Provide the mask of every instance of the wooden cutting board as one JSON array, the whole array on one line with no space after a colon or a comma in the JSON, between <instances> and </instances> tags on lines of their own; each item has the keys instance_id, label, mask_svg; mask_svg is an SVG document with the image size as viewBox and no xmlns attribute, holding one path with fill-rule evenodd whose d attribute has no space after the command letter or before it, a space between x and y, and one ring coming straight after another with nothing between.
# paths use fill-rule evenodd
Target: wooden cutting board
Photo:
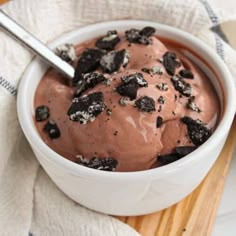
<instances>
[{"instance_id":1,"label":"wooden cutting board","mask_svg":"<svg viewBox=\"0 0 236 236\"><path fill-rule=\"evenodd\" d=\"M201 184L193 193L177 204L162 211L143 216L133 217L116 217L121 221L126 223L135 229L143 236L177 236L181 235L188 236L210 236L212 228L223 189L235 146L236 142L236 118L235 118L225 145L217 161Z\"/></svg>"}]
</instances>

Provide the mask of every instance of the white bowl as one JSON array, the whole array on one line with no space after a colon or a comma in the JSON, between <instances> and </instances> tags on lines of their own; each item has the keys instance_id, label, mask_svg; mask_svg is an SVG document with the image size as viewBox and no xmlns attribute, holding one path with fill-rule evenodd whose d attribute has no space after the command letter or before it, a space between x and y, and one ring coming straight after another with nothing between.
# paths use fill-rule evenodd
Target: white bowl
<instances>
[{"instance_id":1,"label":"white bowl","mask_svg":"<svg viewBox=\"0 0 236 236\"><path fill-rule=\"evenodd\" d=\"M86 207L103 213L126 216L147 214L153 212L169 207L184 198L196 188L206 175L216 160L224 144L230 128L235 112L235 87L231 75L222 60L217 56L215 52L198 39L189 34L172 27L151 22L131 20L105 22L87 26L76 30L61 37L50 45L51 49L63 43L79 43L91 38L104 34L109 30L114 29L121 31L132 28L141 28L145 26L152 26L156 29L159 36L171 39L184 45L189 48L211 65L214 69L214 73L200 60L190 53L189 56L207 73L216 89L221 101L222 109L222 118L217 128L212 136L200 147L192 153L185 157L168 165L154 169L135 172L109 172L96 170L81 166L70 161L57 154L44 143L37 131L35 127L33 118L34 114L34 108L33 103L35 91L40 80L48 68L48 66L38 58L33 61L23 75L18 92L17 103L18 114L21 126L37 158L50 177L63 192L75 201ZM216 73L218 79L214 78Z\"/></svg>"}]
</instances>

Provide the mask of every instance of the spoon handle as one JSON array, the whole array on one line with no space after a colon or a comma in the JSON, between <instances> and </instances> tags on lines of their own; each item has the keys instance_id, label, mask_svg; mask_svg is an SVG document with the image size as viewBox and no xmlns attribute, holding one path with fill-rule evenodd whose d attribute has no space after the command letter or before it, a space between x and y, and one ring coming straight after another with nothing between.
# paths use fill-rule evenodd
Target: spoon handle
<instances>
[{"instance_id":1,"label":"spoon handle","mask_svg":"<svg viewBox=\"0 0 236 236\"><path fill-rule=\"evenodd\" d=\"M32 50L38 55L44 59L55 68L62 72L64 74L71 79L74 77L74 73L75 71L73 67L69 64L64 61L59 57L45 45L32 35L19 25L12 19L0 9L0 28L2 28L6 31L12 36L28 47Z\"/></svg>"}]
</instances>

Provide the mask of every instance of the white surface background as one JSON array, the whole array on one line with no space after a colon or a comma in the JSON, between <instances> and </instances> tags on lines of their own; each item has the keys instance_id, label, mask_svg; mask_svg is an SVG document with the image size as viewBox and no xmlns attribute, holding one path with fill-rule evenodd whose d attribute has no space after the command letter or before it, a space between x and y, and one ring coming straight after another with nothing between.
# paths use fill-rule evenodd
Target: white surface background
<instances>
[{"instance_id":1,"label":"white surface background","mask_svg":"<svg viewBox=\"0 0 236 236\"><path fill-rule=\"evenodd\" d=\"M233 158L227 178L220 204L219 208L218 209L217 215L213 229L212 236L235 236L236 234L236 150L235 150ZM234 0L209 0L209 1L213 6L227 10L230 14L236 14L236 1ZM236 33L236 29L235 32ZM236 38L236 34L235 35Z\"/></svg>"}]
</instances>

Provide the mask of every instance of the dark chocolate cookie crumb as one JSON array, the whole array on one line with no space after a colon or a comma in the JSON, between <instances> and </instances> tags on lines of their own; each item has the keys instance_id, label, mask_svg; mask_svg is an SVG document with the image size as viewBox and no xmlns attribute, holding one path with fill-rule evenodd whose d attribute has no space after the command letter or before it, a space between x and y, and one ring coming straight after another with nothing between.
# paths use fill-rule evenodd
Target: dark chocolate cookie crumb
<instances>
[{"instance_id":1,"label":"dark chocolate cookie crumb","mask_svg":"<svg viewBox=\"0 0 236 236\"><path fill-rule=\"evenodd\" d=\"M169 164L180 159L194 151L197 147L193 146L179 146L175 148L175 149L172 153L164 155L159 155L157 158L158 161L163 165Z\"/></svg>"},{"instance_id":2,"label":"dark chocolate cookie crumb","mask_svg":"<svg viewBox=\"0 0 236 236\"><path fill-rule=\"evenodd\" d=\"M176 75L171 78L171 80L174 86L175 90L176 90L182 94L183 95L188 97L191 96L192 90L192 88L190 84L184 81L181 77Z\"/></svg>"},{"instance_id":3,"label":"dark chocolate cookie crumb","mask_svg":"<svg viewBox=\"0 0 236 236\"><path fill-rule=\"evenodd\" d=\"M106 86L110 86L113 80L114 79L110 78L105 80L104 79L104 83Z\"/></svg>"},{"instance_id":4,"label":"dark chocolate cookie crumb","mask_svg":"<svg viewBox=\"0 0 236 236\"><path fill-rule=\"evenodd\" d=\"M60 137L61 134L59 129L55 121L51 120L49 120L44 127L44 131L46 131L51 139L55 139Z\"/></svg>"},{"instance_id":5,"label":"dark chocolate cookie crumb","mask_svg":"<svg viewBox=\"0 0 236 236\"><path fill-rule=\"evenodd\" d=\"M188 108L199 113L201 112L201 110L196 104L195 102L194 104L194 100L195 98L196 97L192 96L188 99L188 102L186 106L188 107L186 108Z\"/></svg>"},{"instance_id":6,"label":"dark chocolate cookie crumb","mask_svg":"<svg viewBox=\"0 0 236 236\"><path fill-rule=\"evenodd\" d=\"M137 91L139 87L137 83L135 82L129 82L131 83L123 84L122 84L116 87L116 91L122 96L126 96L130 98L130 100L132 100L136 99L137 95Z\"/></svg>"},{"instance_id":7,"label":"dark chocolate cookie crumb","mask_svg":"<svg viewBox=\"0 0 236 236\"><path fill-rule=\"evenodd\" d=\"M105 81L106 79L102 73L96 72L90 72L92 73L83 74L82 76L82 80L79 81L81 82L77 84L77 88L78 87L75 93L75 97L76 97L80 96L83 92L90 88L93 88L98 84Z\"/></svg>"},{"instance_id":8,"label":"dark chocolate cookie crumb","mask_svg":"<svg viewBox=\"0 0 236 236\"><path fill-rule=\"evenodd\" d=\"M36 109L35 115L36 121L41 122L39 121L43 121L45 120L50 116L49 109L47 106L43 105L42 106L38 106Z\"/></svg>"},{"instance_id":9,"label":"dark chocolate cookie crumb","mask_svg":"<svg viewBox=\"0 0 236 236\"><path fill-rule=\"evenodd\" d=\"M125 31L125 34L126 38L129 42L130 43L139 43L140 37L141 39L140 30L136 29L132 28L134 29L132 29Z\"/></svg>"},{"instance_id":10,"label":"dark chocolate cookie crumb","mask_svg":"<svg viewBox=\"0 0 236 236\"><path fill-rule=\"evenodd\" d=\"M56 54L63 60L69 63L72 63L77 58L75 50L74 45L70 44L63 44L65 45L61 45L56 48Z\"/></svg>"},{"instance_id":11,"label":"dark chocolate cookie crumb","mask_svg":"<svg viewBox=\"0 0 236 236\"><path fill-rule=\"evenodd\" d=\"M99 170L108 171L115 171L116 168L118 164L118 161L115 159L110 157L106 158L102 158L94 157L93 158L89 160L84 158L80 158L77 162L77 163L90 168Z\"/></svg>"},{"instance_id":12,"label":"dark chocolate cookie crumb","mask_svg":"<svg viewBox=\"0 0 236 236\"><path fill-rule=\"evenodd\" d=\"M163 68L159 66L154 66L151 68L145 68L145 67L141 69L142 71L151 75L157 75L155 74L162 75L164 73Z\"/></svg>"},{"instance_id":13,"label":"dark chocolate cookie crumb","mask_svg":"<svg viewBox=\"0 0 236 236\"><path fill-rule=\"evenodd\" d=\"M175 93L174 98L175 103L176 102L178 98L178 97Z\"/></svg>"},{"instance_id":14,"label":"dark chocolate cookie crumb","mask_svg":"<svg viewBox=\"0 0 236 236\"><path fill-rule=\"evenodd\" d=\"M112 110L111 109L107 109L106 111L107 115L111 115L112 114Z\"/></svg>"},{"instance_id":15,"label":"dark chocolate cookie crumb","mask_svg":"<svg viewBox=\"0 0 236 236\"><path fill-rule=\"evenodd\" d=\"M118 133L118 131L115 131L114 133L115 137Z\"/></svg>"},{"instance_id":16,"label":"dark chocolate cookie crumb","mask_svg":"<svg viewBox=\"0 0 236 236\"><path fill-rule=\"evenodd\" d=\"M158 163L159 161L161 165L166 165L178 160L182 157L180 156L176 153L169 153L171 154L160 155L157 157Z\"/></svg>"},{"instance_id":17,"label":"dark chocolate cookie crumb","mask_svg":"<svg viewBox=\"0 0 236 236\"><path fill-rule=\"evenodd\" d=\"M141 30L139 34L143 36L150 37L154 34L156 30L155 29L155 28L148 26L145 27Z\"/></svg>"},{"instance_id":18,"label":"dark chocolate cookie crumb","mask_svg":"<svg viewBox=\"0 0 236 236\"><path fill-rule=\"evenodd\" d=\"M165 100L163 96L160 96L157 101L159 102L157 103L164 104L165 102Z\"/></svg>"},{"instance_id":19,"label":"dark chocolate cookie crumb","mask_svg":"<svg viewBox=\"0 0 236 236\"><path fill-rule=\"evenodd\" d=\"M141 87L147 87L148 85L148 83L144 78L142 74L143 73L133 73L135 74L130 74L126 76L122 76L121 79L122 82L126 84L131 83L129 82L133 82L135 83Z\"/></svg>"},{"instance_id":20,"label":"dark chocolate cookie crumb","mask_svg":"<svg viewBox=\"0 0 236 236\"><path fill-rule=\"evenodd\" d=\"M73 82L76 84L82 79L82 74L92 72L98 68L100 61L101 58L104 53L102 50L98 49L87 48L83 53L82 53L79 59L75 70L75 74Z\"/></svg>"},{"instance_id":21,"label":"dark chocolate cookie crumb","mask_svg":"<svg viewBox=\"0 0 236 236\"><path fill-rule=\"evenodd\" d=\"M163 122L163 118L161 116L157 116L156 123L156 127L159 128L162 126Z\"/></svg>"},{"instance_id":22,"label":"dark chocolate cookie crumb","mask_svg":"<svg viewBox=\"0 0 236 236\"><path fill-rule=\"evenodd\" d=\"M167 91L168 89L168 84L166 83L160 83L156 85L157 88L163 91Z\"/></svg>"},{"instance_id":23,"label":"dark chocolate cookie crumb","mask_svg":"<svg viewBox=\"0 0 236 236\"><path fill-rule=\"evenodd\" d=\"M149 74L151 73L151 69L149 68L142 68L141 71L142 71Z\"/></svg>"},{"instance_id":24,"label":"dark chocolate cookie crumb","mask_svg":"<svg viewBox=\"0 0 236 236\"><path fill-rule=\"evenodd\" d=\"M120 41L120 39L117 33L117 31L113 30L115 31L108 31L106 36L103 37L97 40L96 45L95 43L96 47L97 47L101 49L108 50L113 50L115 47Z\"/></svg>"},{"instance_id":25,"label":"dark chocolate cookie crumb","mask_svg":"<svg viewBox=\"0 0 236 236\"><path fill-rule=\"evenodd\" d=\"M139 87L147 87L148 85L147 81L146 81L141 73L135 73L125 76L120 77L123 84L122 84L116 87L116 91L122 96L126 96L130 98L130 100L134 100L137 96L137 91Z\"/></svg>"},{"instance_id":26,"label":"dark chocolate cookie crumb","mask_svg":"<svg viewBox=\"0 0 236 236\"><path fill-rule=\"evenodd\" d=\"M72 104L67 113L67 114L70 118L70 120L74 121L78 121L82 124L86 124L89 121L94 121L97 116L106 108L106 106L104 102L104 97L102 92L96 92L77 98L72 99Z\"/></svg>"},{"instance_id":27,"label":"dark chocolate cookie crumb","mask_svg":"<svg viewBox=\"0 0 236 236\"><path fill-rule=\"evenodd\" d=\"M129 100L130 99L124 97L120 98L119 102L120 104L120 105L124 106L128 106L127 105L129 101Z\"/></svg>"},{"instance_id":28,"label":"dark chocolate cookie crumb","mask_svg":"<svg viewBox=\"0 0 236 236\"><path fill-rule=\"evenodd\" d=\"M187 125L187 127L188 135L190 139L196 146L200 146L202 144L211 136L212 132L211 130L204 126L204 124L199 120L194 120L190 117L184 116L186 117L181 118L181 121Z\"/></svg>"},{"instance_id":29,"label":"dark chocolate cookie crumb","mask_svg":"<svg viewBox=\"0 0 236 236\"><path fill-rule=\"evenodd\" d=\"M175 148L175 152L181 156L185 156L194 151L197 147L195 146L179 146Z\"/></svg>"},{"instance_id":30,"label":"dark chocolate cookie crumb","mask_svg":"<svg viewBox=\"0 0 236 236\"><path fill-rule=\"evenodd\" d=\"M147 96L143 96L145 97L142 97L135 101L135 106L139 108L140 111L145 112L151 112L155 111L155 102L153 98Z\"/></svg>"},{"instance_id":31,"label":"dark chocolate cookie crumb","mask_svg":"<svg viewBox=\"0 0 236 236\"><path fill-rule=\"evenodd\" d=\"M194 79L194 76L192 72L190 71L192 70L184 69L179 71L180 76L184 77L182 78L190 79Z\"/></svg>"},{"instance_id":32,"label":"dark chocolate cookie crumb","mask_svg":"<svg viewBox=\"0 0 236 236\"><path fill-rule=\"evenodd\" d=\"M163 56L163 64L166 70L169 75L173 76L175 73L176 68L180 66L180 62L179 62L175 53L170 52L166 52Z\"/></svg>"},{"instance_id":33,"label":"dark chocolate cookie crumb","mask_svg":"<svg viewBox=\"0 0 236 236\"><path fill-rule=\"evenodd\" d=\"M161 112L162 111L162 107L163 106L159 105L158 110L158 112Z\"/></svg>"},{"instance_id":34,"label":"dark chocolate cookie crumb","mask_svg":"<svg viewBox=\"0 0 236 236\"><path fill-rule=\"evenodd\" d=\"M152 44L152 39L150 37L155 33L155 29L152 27L145 27L141 30L136 29L132 29L125 31L125 33L126 38L129 42L130 43L137 43L146 45L151 44Z\"/></svg>"},{"instance_id":35,"label":"dark chocolate cookie crumb","mask_svg":"<svg viewBox=\"0 0 236 236\"><path fill-rule=\"evenodd\" d=\"M103 72L107 73L111 73L115 72L119 70L121 66L125 67L128 64L130 56L128 52L124 49L123 49L119 51L111 51L101 57L100 64L102 68Z\"/></svg>"}]
</instances>

